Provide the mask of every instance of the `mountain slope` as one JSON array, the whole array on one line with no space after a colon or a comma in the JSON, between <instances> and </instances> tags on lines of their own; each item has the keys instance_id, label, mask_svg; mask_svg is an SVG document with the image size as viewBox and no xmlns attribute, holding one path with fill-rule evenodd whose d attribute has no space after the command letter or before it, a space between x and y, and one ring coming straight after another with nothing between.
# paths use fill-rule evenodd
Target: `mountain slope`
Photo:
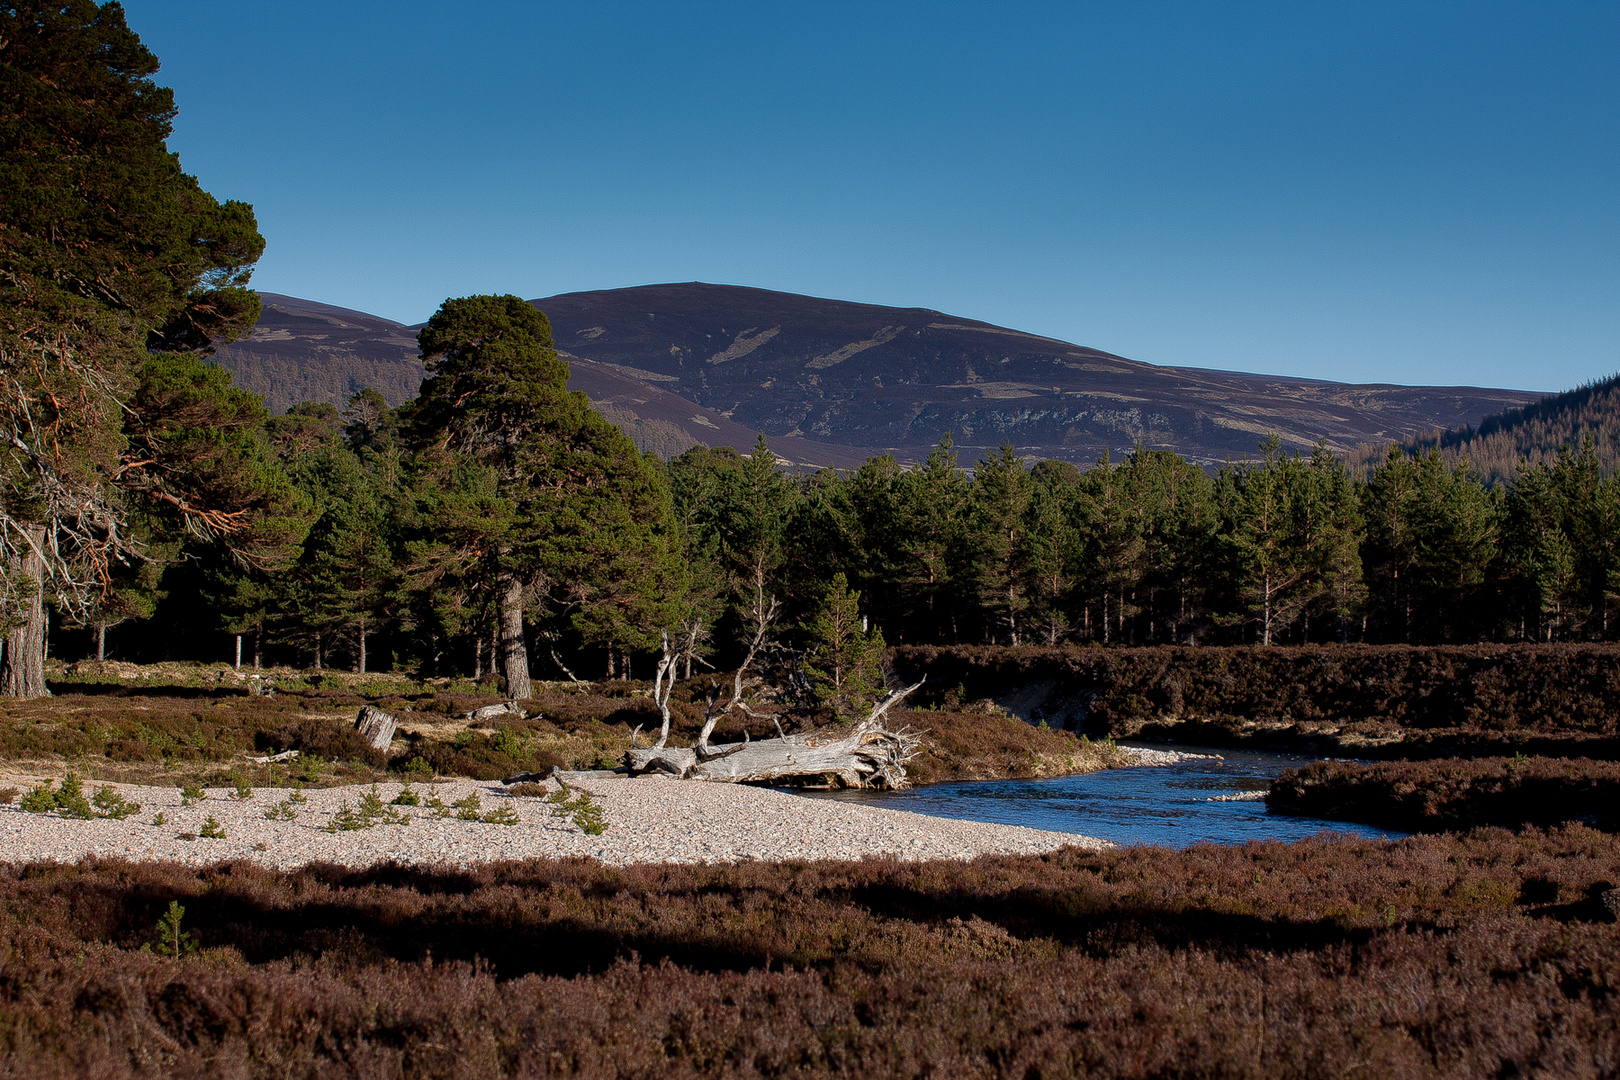
<instances>
[{"instance_id":1,"label":"mountain slope","mask_svg":"<svg viewBox=\"0 0 1620 1080\"><path fill-rule=\"evenodd\" d=\"M1251 454L1262 437L1275 431L1291 446L1306 448L1321 438L1338 451L1463 424L1534 397L1517 391L1470 388L1367 386L1149 365L1081 346L925 309L898 309L733 286L687 283L565 294L533 301L551 317L558 347L574 369L571 382L646 447L668 454L695 443L746 445L763 429L779 457L798 463L844 465L887 450L914 461L950 432L968 462L1010 440L1026 453L1088 463L1106 451L1118 454L1137 444L1214 462ZM277 410L306 397L340 401L375 373L373 384L393 402L410 395L421 375L409 328L370 316L267 294L265 316L252 338L218 353L240 383L267 395Z\"/></svg>"},{"instance_id":2,"label":"mountain slope","mask_svg":"<svg viewBox=\"0 0 1620 1080\"><path fill-rule=\"evenodd\" d=\"M1602 471L1609 476L1620 470L1620 374L1487 417L1477 425L1406 438L1398 443L1406 453L1420 454L1436 448L1451 463L1466 457L1490 484L1508 483L1525 461L1532 465L1553 459L1562 447L1578 448L1590 436ZM1388 449L1387 444L1362 447L1349 458L1353 466L1370 467L1383 459Z\"/></svg>"},{"instance_id":3,"label":"mountain slope","mask_svg":"<svg viewBox=\"0 0 1620 1080\"><path fill-rule=\"evenodd\" d=\"M1148 365L1084 347L925 309L897 309L730 286L689 283L559 295L534 302L551 317L559 348L579 357L606 364L772 436L795 436L916 456L949 432L969 453L1011 441L1027 453L1089 462L1106 450L1118 452L1137 444L1215 461L1252 453L1261 437L1275 430L1289 444L1305 448L1324 438L1335 450L1454 424L1529 400L1532 395L1500 390L1366 386Z\"/></svg>"}]
</instances>

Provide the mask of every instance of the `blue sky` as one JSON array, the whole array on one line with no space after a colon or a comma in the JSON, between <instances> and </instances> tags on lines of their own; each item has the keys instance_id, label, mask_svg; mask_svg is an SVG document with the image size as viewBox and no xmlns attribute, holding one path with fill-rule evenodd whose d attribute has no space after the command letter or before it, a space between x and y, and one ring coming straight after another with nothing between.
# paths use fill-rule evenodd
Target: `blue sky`
<instances>
[{"instance_id":1,"label":"blue sky","mask_svg":"<svg viewBox=\"0 0 1620 1080\"><path fill-rule=\"evenodd\" d=\"M1620 3L937 4L737 3L254 3L124 0L130 23L158 55L181 108L171 146L214 195L253 202L269 243L255 285L415 323L447 296L509 291L530 297L664 281L707 280L949 312L1077 342L1145 361L1355 381L1489 385L1553 391L1620 371Z\"/></svg>"}]
</instances>

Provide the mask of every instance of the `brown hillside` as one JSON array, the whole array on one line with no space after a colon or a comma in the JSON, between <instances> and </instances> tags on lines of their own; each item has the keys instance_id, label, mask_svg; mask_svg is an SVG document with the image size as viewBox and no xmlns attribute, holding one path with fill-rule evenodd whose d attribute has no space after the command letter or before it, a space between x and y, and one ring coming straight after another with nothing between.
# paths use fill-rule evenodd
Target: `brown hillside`
<instances>
[{"instance_id":1,"label":"brown hillside","mask_svg":"<svg viewBox=\"0 0 1620 1080\"><path fill-rule=\"evenodd\" d=\"M764 430L778 456L791 463L847 466L879 452L917 461L949 432L968 464L1010 440L1027 454L1088 464L1105 452L1119 455L1140 444L1211 464L1252 454L1260 440L1274 431L1290 446L1305 449L1322 439L1338 451L1459 425L1532 398L1510 390L1359 385L1148 365L1081 346L925 309L898 309L732 286L689 283L567 294L534 301L552 320L559 349L573 366L572 387L583 391L645 448L667 455L696 444L748 446ZM279 411L302 399L341 402L361 387L372 386L394 403L413 395L422 375L411 328L368 315L267 293L265 316L249 340L219 350L219 362Z\"/></svg>"}]
</instances>

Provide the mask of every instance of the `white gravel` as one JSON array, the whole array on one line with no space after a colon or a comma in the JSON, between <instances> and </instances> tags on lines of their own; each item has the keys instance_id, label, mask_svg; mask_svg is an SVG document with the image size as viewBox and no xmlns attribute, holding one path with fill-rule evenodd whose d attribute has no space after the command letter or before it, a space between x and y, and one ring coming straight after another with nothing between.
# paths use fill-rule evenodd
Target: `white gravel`
<instances>
[{"instance_id":1,"label":"white gravel","mask_svg":"<svg viewBox=\"0 0 1620 1080\"><path fill-rule=\"evenodd\" d=\"M83 820L23 812L17 802L0 806L0 862L73 861L89 856L202 864L239 857L281 870L321 861L359 867L390 859L403 863L462 866L498 860L586 856L607 864L725 862L896 857L907 860L966 859L982 854L1047 852L1066 845L1098 850L1107 842L1066 833L938 818L745 786L645 777L593 779L584 785L603 808L608 826L603 836L588 836L572 823L552 816L551 807L536 797L512 797L497 783L465 781L414 785L420 796L437 795L446 805L477 792L485 812L510 805L522 820L515 826L437 817L426 807L390 807L410 816L410 823L334 833L325 830L345 799L352 807L371 786L309 789L294 821L267 820L263 814L291 794L287 789L257 788L249 800L236 800L232 788L209 788L205 799L183 808L178 788L111 785L142 810L125 820ZM197 836L210 815L224 828L225 839ZM26 791L38 778L12 775L0 782ZM376 791L387 802L402 790L402 784L384 782ZM104 785L85 782L87 796ZM160 812L166 823L151 824Z\"/></svg>"},{"instance_id":2,"label":"white gravel","mask_svg":"<svg viewBox=\"0 0 1620 1080\"><path fill-rule=\"evenodd\" d=\"M1162 766L1174 764L1181 761L1199 759L1219 759L1221 755L1188 752L1175 750L1167 750L1137 746L1121 746L1120 749L1136 758L1134 764L1141 766Z\"/></svg>"}]
</instances>

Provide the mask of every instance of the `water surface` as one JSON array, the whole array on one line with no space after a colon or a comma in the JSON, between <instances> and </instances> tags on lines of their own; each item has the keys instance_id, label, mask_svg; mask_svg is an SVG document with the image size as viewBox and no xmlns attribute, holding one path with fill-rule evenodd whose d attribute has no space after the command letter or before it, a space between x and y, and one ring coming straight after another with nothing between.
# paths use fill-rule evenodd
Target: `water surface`
<instances>
[{"instance_id":1,"label":"water surface","mask_svg":"<svg viewBox=\"0 0 1620 1080\"><path fill-rule=\"evenodd\" d=\"M1055 779L951 782L897 792L838 791L806 793L807 797L830 798L937 816L1074 833L1126 844L1152 844L1181 848L1203 841L1237 844L1253 840L1287 841L1312 837L1323 831L1367 837L1396 838L1407 835L1358 824L1271 813L1263 800L1219 801L1216 796L1267 791L1272 780L1286 769L1300 767L1317 759L1253 751L1175 747L1179 750L1209 755L1168 765L1111 769Z\"/></svg>"}]
</instances>

